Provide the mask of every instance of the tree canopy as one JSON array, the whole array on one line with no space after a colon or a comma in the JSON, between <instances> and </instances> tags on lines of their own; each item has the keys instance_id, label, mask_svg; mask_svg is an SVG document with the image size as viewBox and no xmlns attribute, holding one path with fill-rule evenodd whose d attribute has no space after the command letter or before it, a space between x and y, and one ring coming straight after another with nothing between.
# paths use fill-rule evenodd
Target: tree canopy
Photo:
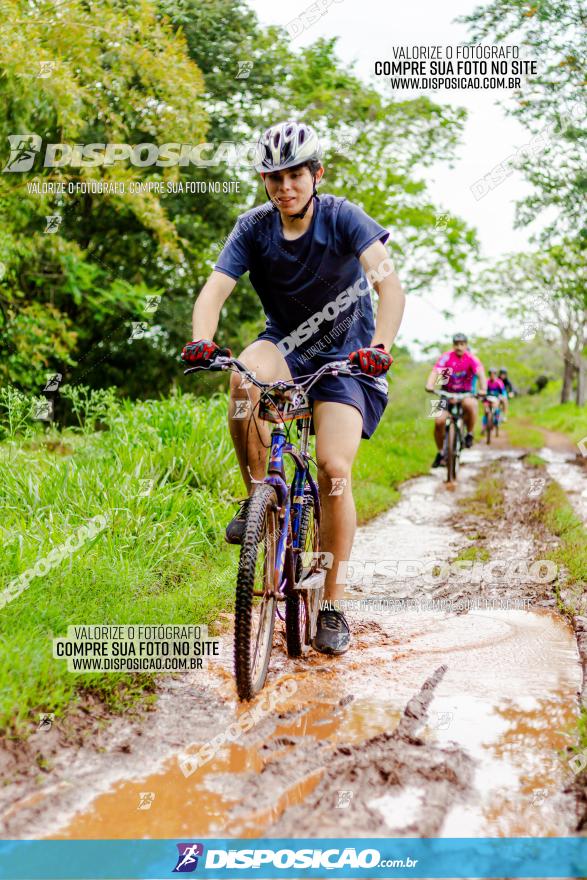
<instances>
[{"instance_id":1,"label":"tree canopy","mask_svg":"<svg viewBox=\"0 0 587 880\"><path fill-rule=\"evenodd\" d=\"M111 0L89 5L82 0L0 0L3 19L0 140L6 149L10 135L37 135L46 144L209 144L227 147L217 165L138 166L122 161L91 167L41 167L39 162L30 172L0 174L0 307L2 376L24 388L40 389L48 372L62 372L68 381L100 386L114 384L134 396L166 391L181 375L176 355L189 334L191 307L238 215L266 198L261 182L237 147L254 143L270 120L301 116L317 128L326 145L323 190L351 198L391 230L390 246L406 288L416 292L434 281L465 272L476 245L474 233L457 217L442 225L436 221L446 210L432 202L420 172L439 154L450 160L463 128L464 111L423 98L397 102L361 80L336 54L336 41L323 39L295 52L284 29L261 27L254 13L240 0L146 0L130 6ZM206 186L199 193L31 193L26 186L32 182L104 181L198 182ZM221 322L221 341L236 348L250 341L262 325L261 307L246 277L226 303ZM238 191L222 192L222 183L238 183ZM50 230L47 218L57 215L57 229Z\"/></svg>"}]
</instances>

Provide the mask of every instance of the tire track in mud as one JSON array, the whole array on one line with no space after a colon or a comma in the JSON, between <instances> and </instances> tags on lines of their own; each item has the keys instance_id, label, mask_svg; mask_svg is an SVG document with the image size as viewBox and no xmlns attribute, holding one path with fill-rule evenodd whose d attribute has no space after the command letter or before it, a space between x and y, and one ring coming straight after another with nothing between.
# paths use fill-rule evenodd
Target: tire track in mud
<instances>
[{"instance_id":1,"label":"tire track in mud","mask_svg":"<svg viewBox=\"0 0 587 880\"><path fill-rule=\"evenodd\" d=\"M179 760L221 734L248 708L237 704L232 679L230 634L225 630L222 664L206 671L160 681L157 708L139 720L118 719L82 746L65 749L53 743L54 768L46 786L39 786L32 773L0 791L4 837L176 837L193 832L195 816L201 836L262 836L465 836L571 834L577 821L576 795L563 752L572 742L581 677L576 646L569 625L556 613L549 585L529 583L523 576L515 581L469 583L466 577L435 584L370 570L347 590L349 598L377 597L411 602L401 613L350 612L353 648L340 659L313 654L297 662L286 657L283 633L277 633L266 692L285 680L296 682L296 694L265 715L236 741L227 741L209 762L186 778L179 769ZM399 505L357 532L354 560L453 560L474 535L492 560L523 556L535 559L550 538L543 535L537 542L528 525L533 501L527 497L528 468L518 452L476 448L466 455L458 486L451 492L438 472L406 483ZM484 516L458 513L485 465L503 470L504 516L491 528ZM425 609L428 599L529 599L532 611L473 608L439 612ZM137 808L143 792L154 794L149 809Z\"/></svg>"}]
</instances>

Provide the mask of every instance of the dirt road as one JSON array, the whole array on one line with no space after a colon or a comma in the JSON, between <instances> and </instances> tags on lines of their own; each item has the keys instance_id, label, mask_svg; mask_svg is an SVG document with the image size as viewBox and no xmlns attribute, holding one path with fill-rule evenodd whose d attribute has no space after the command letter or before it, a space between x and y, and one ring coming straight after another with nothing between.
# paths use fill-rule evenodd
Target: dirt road
<instances>
[{"instance_id":1,"label":"dirt road","mask_svg":"<svg viewBox=\"0 0 587 880\"><path fill-rule=\"evenodd\" d=\"M313 653L305 660L289 661L279 627L266 692L275 696L280 682L292 682L293 695L260 714L252 730L220 746L215 756L186 778L178 763L226 730L249 706L238 705L232 681L230 619L225 615L221 662L206 671L160 681L156 706L142 718L84 719L85 736L75 743L76 723L85 716L77 712L66 725L35 734L28 745L28 765L3 753L9 782L1 791L2 837L55 838L179 837L197 832L200 836L518 836L571 835L584 817L584 798L572 760L582 683L581 660L573 627L557 610L549 568L532 566L555 542L533 516L542 491L534 481L545 478L521 453L501 445L488 449L481 445L466 453L458 487L450 491L439 471L406 483L399 505L358 531L347 598L358 601L348 613L353 633L352 650L336 660ZM583 513L587 502L587 473L575 464L569 451L546 452L548 473L569 487L572 503ZM52 768L39 777L39 754ZM448 565L460 558L461 569Z\"/></svg>"}]
</instances>

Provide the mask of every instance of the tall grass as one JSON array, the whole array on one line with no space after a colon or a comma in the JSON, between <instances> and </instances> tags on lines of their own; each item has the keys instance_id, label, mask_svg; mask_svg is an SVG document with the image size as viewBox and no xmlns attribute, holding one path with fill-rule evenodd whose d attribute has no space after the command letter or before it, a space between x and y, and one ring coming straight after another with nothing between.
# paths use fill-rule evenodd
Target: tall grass
<instances>
[{"instance_id":1,"label":"tall grass","mask_svg":"<svg viewBox=\"0 0 587 880\"><path fill-rule=\"evenodd\" d=\"M161 622L204 623L213 620L218 607L229 604L234 582L235 559L219 543L229 501L241 490L226 428L226 399L223 395L205 401L179 394L165 400L114 404L109 407L107 430L88 434L69 429L56 436L55 431L37 435L19 443L13 440L0 447L0 494L2 541L0 552L0 577L3 586L46 556L91 518L102 514L109 522L104 530L41 577L34 577L25 591L0 611L0 728L22 728L32 711L60 711L72 697L77 679L65 670L65 663L51 658L51 637L64 634L68 624ZM113 699L124 676L111 674L103 676L83 675L79 680Z\"/></svg>"}]
</instances>

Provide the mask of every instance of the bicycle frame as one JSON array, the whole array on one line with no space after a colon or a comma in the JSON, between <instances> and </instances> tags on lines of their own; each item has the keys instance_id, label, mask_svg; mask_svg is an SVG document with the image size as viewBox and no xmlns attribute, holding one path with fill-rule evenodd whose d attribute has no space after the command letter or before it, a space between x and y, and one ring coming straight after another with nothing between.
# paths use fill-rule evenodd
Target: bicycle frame
<instances>
[{"instance_id":1,"label":"bicycle frame","mask_svg":"<svg viewBox=\"0 0 587 880\"><path fill-rule=\"evenodd\" d=\"M487 395L484 399L484 415L485 419L491 418L494 425L499 423L500 416L502 411L500 398L494 395Z\"/></svg>"},{"instance_id":2,"label":"bicycle frame","mask_svg":"<svg viewBox=\"0 0 587 880\"><path fill-rule=\"evenodd\" d=\"M292 533L293 539L291 549L295 561L295 554L303 549L298 545L305 487L308 486L313 497L317 524L320 520L320 505L318 488L309 470L309 457L307 453L307 446L309 435L309 419L305 419L302 431L302 439L299 450L292 443L288 443L284 428L276 427L272 430L268 473L262 482L275 487L281 509L280 518L280 534L276 554L274 581L275 589L279 599L283 598L288 589L293 589L294 585L291 576L292 567L288 567L288 573L284 579L283 575L286 565L287 541L290 518L292 522ZM295 472L290 489L284 478L284 455L290 455L295 465Z\"/></svg>"},{"instance_id":3,"label":"bicycle frame","mask_svg":"<svg viewBox=\"0 0 587 880\"><path fill-rule=\"evenodd\" d=\"M439 397L447 401L447 405L446 409L447 413L445 425L446 429L445 440L447 436L447 431L451 421L454 421L460 433L462 433L461 430L463 418L462 400L473 395L469 392L448 392L442 391L436 392Z\"/></svg>"},{"instance_id":4,"label":"bicycle frame","mask_svg":"<svg viewBox=\"0 0 587 880\"><path fill-rule=\"evenodd\" d=\"M442 457L446 460L447 470L447 483L456 480L456 470L459 462L462 445L464 413L462 404L463 398L476 396L470 392L461 392L437 391L430 389L430 393L434 394L446 403L446 415L442 453ZM455 427L454 442L449 450L450 436L450 428L453 423Z\"/></svg>"}]
</instances>

